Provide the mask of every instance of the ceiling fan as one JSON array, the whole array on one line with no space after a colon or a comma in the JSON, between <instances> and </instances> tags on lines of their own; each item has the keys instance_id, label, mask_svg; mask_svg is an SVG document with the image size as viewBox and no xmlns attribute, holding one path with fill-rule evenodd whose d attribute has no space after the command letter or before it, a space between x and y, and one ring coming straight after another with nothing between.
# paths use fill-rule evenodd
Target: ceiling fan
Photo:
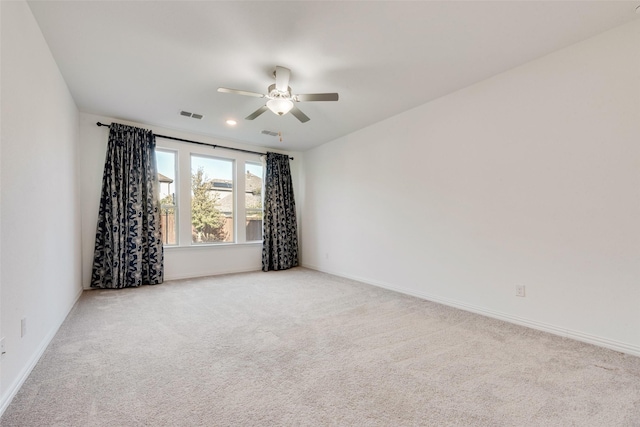
<instances>
[{"instance_id":1,"label":"ceiling fan","mask_svg":"<svg viewBox=\"0 0 640 427\"><path fill-rule=\"evenodd\" d=\"M293 95L289 86L291 71L284 67L276 66L274 73L276 82L268 87L267 94L262 94L254 92L219 87L217 92L230 93L268 99L266 104L245 118L248 120L253 120L268 110L269 110L281 116L291 112L300 122L305 123L311 119L295 106L294 102L319 101L338 101L338 93L302 94Z\"/></svg>"}]
</instances>

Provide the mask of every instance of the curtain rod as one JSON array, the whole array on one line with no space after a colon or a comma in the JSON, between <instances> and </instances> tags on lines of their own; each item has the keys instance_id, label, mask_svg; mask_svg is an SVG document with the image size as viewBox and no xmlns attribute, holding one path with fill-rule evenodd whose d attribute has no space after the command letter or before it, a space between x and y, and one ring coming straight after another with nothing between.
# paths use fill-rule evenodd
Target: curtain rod
<instances>
[{"instance_id":1,"label":"curtain rod","mask_svg":"<svg viewBox=\"0 0 640 427\"><path fill-rule=\"evenodd\" d=\"M228 147L214 144L210 144L197 141L190 140L174 137L162 135L154 134L157 137L184 142L201 145L208 146L215 148L219 148L259 155L266 155L266 153L259 152L242 149L232 147ZM105 124L98 122L95 124L99 127L110 127L110 124ZM294 157L289 157L290 160L294 160Z\"/></svg>"}]
</instances>

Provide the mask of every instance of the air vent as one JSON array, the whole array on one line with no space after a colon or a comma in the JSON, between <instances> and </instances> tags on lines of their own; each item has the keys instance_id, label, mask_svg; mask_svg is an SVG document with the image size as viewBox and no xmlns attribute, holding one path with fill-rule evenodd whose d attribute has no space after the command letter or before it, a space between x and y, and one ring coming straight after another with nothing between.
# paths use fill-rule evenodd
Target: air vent
<instances>
[{"instance_id":1,"label":"air vent","mask_svg":"<svg viewBox=\"0 0 640 427\"><path fill-rule=\"evenodd\" d=\"M262 134L273 136L278 136L278 134L280 133L267 130L262 130Z\"/></svg>"},{"instance_id":2,"label":"air vent","mask_svg":"<svg viewBox=\"0 0 640 427\"><path fill-rule=\"evenodd\" d=\"M195 113L193 113L185 111L181 111L180 114L181 115L186 117L190 117L196 119L202 119L203 117L203 115Z\"/></svg>"}]
</instances>

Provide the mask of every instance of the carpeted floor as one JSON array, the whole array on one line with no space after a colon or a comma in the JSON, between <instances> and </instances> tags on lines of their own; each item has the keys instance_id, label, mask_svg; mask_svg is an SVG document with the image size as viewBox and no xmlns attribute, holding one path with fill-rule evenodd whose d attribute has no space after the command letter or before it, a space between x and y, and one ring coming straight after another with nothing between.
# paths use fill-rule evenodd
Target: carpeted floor
<instances>
[{"instance_id":1,"label":"carpeted floor","mask_svg":"<svg viewBox=\"0 0 640 427\"><path fill-rule=\"evenodd\" d=\"M85 292L0 421L1 426L462 426L640 426L640 358L566 339L303 268L281 272L241 274L168 282L162 285L120 290L98 290Z\"/></svg>"}]
</instances>

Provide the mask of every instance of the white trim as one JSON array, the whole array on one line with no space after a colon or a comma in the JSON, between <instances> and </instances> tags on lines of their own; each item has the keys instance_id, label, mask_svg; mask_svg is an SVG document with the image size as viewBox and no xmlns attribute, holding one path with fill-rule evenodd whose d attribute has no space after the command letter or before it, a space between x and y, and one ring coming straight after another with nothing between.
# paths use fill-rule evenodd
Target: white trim
<instances>
[{"instance_id":1,"label":"white trim","mask_svg":"<svg viewBox=\"0 0 640 427\"><path fill-rule=\"evenodd\" d=\"M569 329L546 323L511 315L458 301L426 293L418 292L355 276L347 275L305 263L303 267L349 279L412 296L493 318L507 322L523 326L586 343L606 348L635 356L640 356L640 346L630 344Z\"/></svg>"},{"instance_id":2,"label":"white trim","mask_svg":"<svg viewBox=\"0 0 640 427\"><path fill-rule=\"evenodd\" d=\"M29 361L22 370L11 386L10 386L0 402L0 417L2 416L10 404L12 400L20 389L44 353L75 305L85 289L80 289L73 301L66 311L66 313L53 329L45 337L38 348Z\"/></svg>"}]
</instances>

